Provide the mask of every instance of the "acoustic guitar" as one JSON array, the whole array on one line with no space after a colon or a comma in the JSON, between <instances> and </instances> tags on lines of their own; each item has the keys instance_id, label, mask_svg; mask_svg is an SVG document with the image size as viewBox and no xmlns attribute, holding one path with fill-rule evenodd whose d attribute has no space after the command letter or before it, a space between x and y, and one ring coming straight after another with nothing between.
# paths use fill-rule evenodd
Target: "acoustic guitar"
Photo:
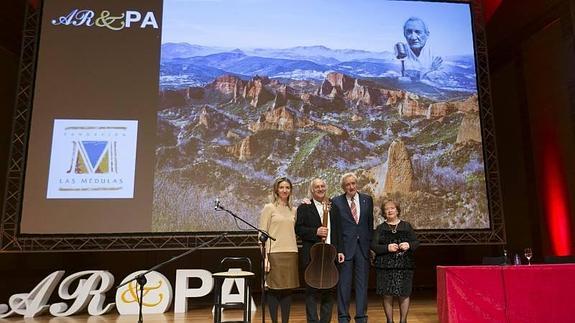
<instances>
[{"instance_id":1,"label":"acoustic guitar","mask_svg":"<svg viewBox=\"0 0 575 323\"><path fill-rule=\"evenodd\" d=\"M306 283L310 286L317 289L331 289L336 285L339 279L339 273L335 264L335 260L337 256L337 250L333 245L325 243L326 238L322 238L322 241L313 245L310 250L310 256L311 260L305 271L304 276ZM322 225L326 228L329 218L329 202L323 202L323 218Z\"/></svg>"}]
</instances>

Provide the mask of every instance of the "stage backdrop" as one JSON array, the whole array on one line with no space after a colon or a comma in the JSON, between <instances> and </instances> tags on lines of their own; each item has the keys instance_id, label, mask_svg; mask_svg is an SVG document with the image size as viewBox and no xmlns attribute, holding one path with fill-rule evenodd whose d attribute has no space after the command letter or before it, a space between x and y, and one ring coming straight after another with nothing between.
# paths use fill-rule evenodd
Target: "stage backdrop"
<instances>
[{"instance_id":1,"label":"stage backdrop","mask_svg":"<svg viewBox=\"0 0 575 323\"><path fill-rule=\"evenodd\" d=\"M467 3L368 0L346 1L295 0L285 4L272 1L125 0L44 1L20 230L24 234L46 234L231 231L244 229L223 213L214 211L214 199L255 225L276 177L286 176L293 180L296 200L306 197L309 181L316 176L327 180L330 195L342 194L338 178L351 170L358 175L360 191L373 195L378 206L386 197L401 201L403 217L419 229L490 229L490 223L480 119L471 6Z\"/></svg>"}]
</instances>

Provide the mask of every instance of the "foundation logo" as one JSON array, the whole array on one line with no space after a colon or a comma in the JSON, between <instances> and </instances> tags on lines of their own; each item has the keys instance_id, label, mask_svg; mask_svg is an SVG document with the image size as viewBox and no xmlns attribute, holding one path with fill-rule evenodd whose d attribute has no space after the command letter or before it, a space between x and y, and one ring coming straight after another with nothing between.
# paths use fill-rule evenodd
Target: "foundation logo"
<instances>
[{"instance_id":1,"label":"foundation logo","mask_svg":"<svg viewBox=\"0 0 575 323\"><path fill-rule=\"evenodd\" d=\"M133 198L136 149L137 137L137 121L113 120L55 120L53 134L47 198Z\"/></svg>"},{"instance_id":2,"label":"foundation logo","mask_svg":"<svg viewBox=\"0 0 575 323\"><path fill-rule=\"evenodd\" d=\"M117 141L73 141L72 161L68 173L83 174L92 174L96 173L101 174L116 173L117 162L116 153Z\"/></svg>"}]
</instances>

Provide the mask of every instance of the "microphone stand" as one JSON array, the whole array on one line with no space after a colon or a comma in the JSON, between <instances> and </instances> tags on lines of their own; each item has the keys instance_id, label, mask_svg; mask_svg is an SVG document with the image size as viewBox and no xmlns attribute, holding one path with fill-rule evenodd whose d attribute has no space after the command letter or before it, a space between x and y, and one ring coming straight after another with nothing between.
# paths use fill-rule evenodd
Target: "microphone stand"
<instances>
[{"instance_id":1,"label":"microphone stand","mask_svg":"<svg viewBox=\"0 0 575 323\"><path fill-rule=\"evenodd\" d=\"M261 267L260 265L261 273L261 293L262 302L261 300L262 314L262 323L265 323L265 307L266 303L265 282L265 277L266 273L265 270L266 248L266 243L267 239L276 240L275 238L269 235L266 231L259 229L224 207L220 203L216 198L215 206L215 210L221 210L226 212L232 216L236 219L239 220L258 232L260 233L259 240L261 243Z\"/></svg>"},{"instance_id":2,"label":"microphone stand","mask_svg":"<svg viewBox=\"0 0 575 323\"><path fill-rule=\"evenodd\" d=\"M228 232L223 232L215 237L181 254L171 258L168 260L158 264L152 267L144 272L125 282L117 286L116 289L118 289L132 282L132 281L136 281L139 286L139 298L138 302L139 310L139 314L138 323L143 323L143 301L144 287L147 282L147 280L145 276L151 272L156 270L172 262L211 244L216 243L220 241L225 238Z\"/></svg>"}]
</instances>

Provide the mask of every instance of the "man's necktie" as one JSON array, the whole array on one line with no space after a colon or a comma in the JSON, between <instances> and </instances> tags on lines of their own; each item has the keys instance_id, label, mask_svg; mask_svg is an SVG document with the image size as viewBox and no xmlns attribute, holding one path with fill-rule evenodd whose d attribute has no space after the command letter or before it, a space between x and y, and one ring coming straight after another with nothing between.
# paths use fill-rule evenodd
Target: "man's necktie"
<instances>
[{"instance_id":1,"label":"man's necktie","mask_svg":"<svg viewBox=\"0 0 575 323\"><path fill-rule=\"evenodd\" d=\"M358 222L359 224L359 219L356 205L353 198L350 205L352 215L357 225Z\"/></svg>"}]
</instances>

